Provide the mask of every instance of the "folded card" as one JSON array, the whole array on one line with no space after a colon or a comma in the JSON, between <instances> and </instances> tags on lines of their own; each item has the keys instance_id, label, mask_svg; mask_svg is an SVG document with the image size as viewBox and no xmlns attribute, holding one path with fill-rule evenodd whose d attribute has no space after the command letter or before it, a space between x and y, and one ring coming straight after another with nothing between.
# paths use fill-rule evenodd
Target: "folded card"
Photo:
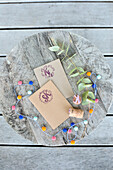
<instances>
[{"instance_id":1,"label":"folded card","mask_svg":"<svg viewBox=\"0 0 113 170\"><path fill-rule=\"evenodd\" d=\"M68 112L69 110L72 106L70 104L61 93L50 79L43 87L42 87L32 95L29 98L29 99L37 109L40 113L42 115L52 128L53 129L57 128L60 124L64 122L69 116Z\"/></svg>"},{"instance_id":2,"label":"folded card","mask_svg":"<svg viewBox=\"0 0 113 170\"><path fill-rule=\"evenodd\" d=\"M48 80L52 80L57 87L64 96L64 97L68 98L74 95L74 94L68 80L63 68L61 63L59 59L58 59L56 60L55 60L49 63L39 67L35 69L34 70L36 76L39 82L40 87L41 86L45 84Z\"/></svg>"}]
</instances>

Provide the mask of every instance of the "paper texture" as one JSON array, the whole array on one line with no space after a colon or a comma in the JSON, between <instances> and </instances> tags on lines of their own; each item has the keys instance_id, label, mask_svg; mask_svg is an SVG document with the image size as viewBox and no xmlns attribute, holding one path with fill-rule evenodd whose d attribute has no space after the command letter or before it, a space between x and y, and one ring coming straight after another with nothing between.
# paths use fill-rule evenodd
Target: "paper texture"
<instances>
[{"instance_id":1,"label":"paper texture","mask_svg":"<svg viewBox=\"0 0 113 170\"><path fill-rule=\"evenodd\" d=\"M74 95L74 94L68 80L63 68L61 63L59 59L58 59L56 60L55 60L49 63L39 67L35 69L34 70L36 76L39 82L40 87L41 86L45 84L48 80L52 80L57 87L64 96L66 98L68 98Z\"/></svg>"},{"instance_id":2,"label":"paper texture","mask_svg":"<svg viewBox=\"0 0 113 170\"><path fill-rule=\"evenodd\" d=\"M41 114L49 124L52 128L53 129L55 129L56 128L68 118L69 118L69 113L68 115L69 108L73 107L70 104L61 93L54 84L51 80L48 82L42 87L32 95L29 98L29 99Z\"/></svg>"}]
</instances>

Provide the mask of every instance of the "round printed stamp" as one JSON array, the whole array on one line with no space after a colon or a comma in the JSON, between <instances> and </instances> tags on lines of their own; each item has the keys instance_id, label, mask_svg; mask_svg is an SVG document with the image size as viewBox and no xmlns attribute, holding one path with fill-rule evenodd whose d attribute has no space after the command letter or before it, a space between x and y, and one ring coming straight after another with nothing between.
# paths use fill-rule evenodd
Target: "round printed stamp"
<instances>
[{"instance_id":1,"label":"round printed stamp","mask_svg":"<svg viewBox=\"0 0 113 170\"><path fill-rule=\"evenodd\" d=\"M54 76L54 74L55 68L51 65L48 65L44 66L41 70L41 75L45 77L45 78L49 78Z\"/></svg>"},{"instance_id":2,"label":"round printed stamp","mask_svg":"<svg viewBox=\"0 0 113 170\"><path fill-rule=\"evenodd\" d=\"M44 91L40 92L39 97L40 101L46 104L46 103L50 102L53 98L52 92L49 90L42 90Z\"/></svg>"}]
</instances>

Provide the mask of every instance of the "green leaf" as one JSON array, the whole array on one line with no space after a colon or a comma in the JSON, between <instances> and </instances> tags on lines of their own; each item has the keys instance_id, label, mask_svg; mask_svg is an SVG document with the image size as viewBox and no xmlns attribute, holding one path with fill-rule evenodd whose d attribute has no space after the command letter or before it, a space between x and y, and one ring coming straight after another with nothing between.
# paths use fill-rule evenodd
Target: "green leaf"
<instances>
[{"instance_id":1,"label":"green leaf","mask_svg":"<svg viewBox=\"0 0 113 170\"><path fill-rule=\"evenodd\" d=\"M91 83L91 80L88 78L84 78L82 82L87 83Z\"/></svg>"},{"instance_id":2,"label":"green leaf","mask_svg":"<svg viewBox=\"0 0 113 170\"><path fill-rule=\"evenodd\" d=\"M79 75L78 71L77 73L71 75L70 77L75 77Z\"/></svg>"},{"instance_id":3,"label":"green leaf","mask_svg":"<svg viewBox=\"0 0 113 170\"><path fill-rule=\"evenodd\" d=\"M95 100L89 99L90 98L86 99L91 103L95 103Z\"/></svg>"},{"instance_id":4,"label":"green leaf","mask_svg":"<svg viewBox=\"0 0 113 170\"><path fill-rule=\"evenodd\" d=\"M89 91L88 94L89 97L93 99L95 99L95 97L94 93Z\"/></svg>"},{"instance_id":5,"label":"green leaf","mask_svg":"<svg viewBox=\"0 0 113 170\"><path fill-rule=\"evenodd\" d=\"M80 75L82 75L86 73L87 71L82 72L84 73L80 73Z\"/></svg>"},{"instance_id":6,"label":"green leaf","mask_svg":"<svg viewBox=\"0 0 113 170\"><path fill-rule=\"evenodd\" d=\"M58 46L53 46L48 48L50 49L48 50L53 51L57 51L61 48Z\"/></svg>"},{"instance_id":7,"label":"green leaf","mask_svg":"<svg viewBox=\"0 0 113 170\"><path fill-rule=\"evenodd\" d=\"M56 46L58 46L57 41L56 43L56 39L55 41L52 37L51 39L52 43Z\"/></svg>"},{"instance_id":8,"label":"green leaf","mask_svg":"<svg viewBox=\"0 0 113 170\"><path fill-rule=\"evenodd\" d=\"M59 55L63 53L64 51L65 50L61 50L57 55Z\"/></svg>"},{"instance_id":9,"label":"green leaf","mask_svg":"<svg viewBox=\"0 0 113 170\"><path fill-rule=\"evenodd\" d=\"M75 54L68 58L66 61L67 62L70 60L75 56L76 56L76 52Z\"/></svg>"},{"instance_id":10,"label":"green leaf","mask_svg":"<svg viewBox=\"0 0 113 170\"><path fill-rule=\"evenodd\" d=\"M73 68L75 69L72 69L69 73L70 76L77 68Z\"/></svg>"},{"instance_id":11,"label":"green leaf","mask_svg":"<svg viewBox=\"0 0 113 170\"><path fill-rule=\"evenodd\" d=\"M77 67L77 68L80 72L84 72L84 69L81 67Z\"/></svg>"},{"instance_id":12,"label":"green leaf","mask_svg":"<svg viewBox=\"0 0 113 170\"><path fill-rule=\"evenodd\" d=\"M91 87L93 85L91 84L85 84L85 87Z\"/></svg>"},{"instance_id":13,"label":"green leaf","mask_svg":"<svg viewBox=\"0 0 113 170\"><path fill-rule=\"evenodd\" d=\"M81 91L85 88L85 84L84 83L80 83L78 86L78 90Z\"/></svg>"},{"instance_id":14,"label":"green leaf","mask_svg":"<svg viewBox=\"0 0 113 170\"><path fill-rule=\"evenodd\" d=\"M82 104L83 105L88 105L89 103L89 101L85 100L87 101L83 101Z\"/></svg>"},{"instance_id":15,"label":"green leaf","mask_svg":"<svg viewBox=\"0 0 113 170\"><path fill-rule=\"evenodd\" d=\"M62 61L68 56L64 56L62 60L60 61Z\"/></svg>"},{"instance_id":16,"label":"green leaf","mask_svg":"<svg viewBox=\"0 0 113 170\"><path fill-rule=\"evenodd\" d=\"M78 84L85 78L83 77L81 78L77 81L77 85Z\"/></svg>"},{"instance_id":17,"label":"green leaf","mask_svg":"<svg viewBox=\"0 0 113 170\"><path fill-rule=\"evenodd\" d=\"M67 68L68 69L71 67L72 63L71 62Z\"/></svg>"},{"instance_id":18,"label":"green leaf","mask_svg":"<svg viewBox=\"0 0 113 170\"><path fill-rule=\"evenodd\" d=\"M66 57L69 50L70 45L69 44L66 50Z\"/></svg>"},{"instance_id":19,"label":"green leaf","mask_svg":"<svg viewBox=\"0 0 113 170\"><path fill-rule=\"evenodd\" d=\"M64 41L61 48L63 51L64 49Z\"/></svg>"},{"instance_id":20,"label":"green leaf","mask_svg":"<svg viewBox=\"0 0 113 170\"><path fill-rule=\"evenodd\" d=\"M57 46L59 45L57 43L55 39L54 41L54 45Z\"/></svg>"},{"instance_id":21,"label":"green leaf","mask_svg":"<svg viewBox=\"0 0 113 170\"><path fill-rule=\"evenodd\" d=\"M85 91L82 95L83 102L84 101L86 101L88 94L89 91Z\"/></svg>"}]
</instances>

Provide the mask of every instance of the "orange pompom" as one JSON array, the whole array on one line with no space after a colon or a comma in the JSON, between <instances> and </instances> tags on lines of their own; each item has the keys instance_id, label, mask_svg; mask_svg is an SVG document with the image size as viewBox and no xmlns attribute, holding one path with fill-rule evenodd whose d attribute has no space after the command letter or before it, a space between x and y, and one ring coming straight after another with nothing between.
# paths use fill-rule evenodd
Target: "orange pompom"
<instances>
[{"instance_id":1,"label":"orange pompom","mask_svg":"<svg viewBox=\"0 0 113 170\"><path fill-rule=\"evenodd\" d=\"M19 95L17 97L18 100L22 99L22 97L23 96Z\"/></svg>"},{"instance_id":2,"label":"orange pompom","mask_svg":"<svg viewBox=\"0 0 113 170\"><path fill-rule=\"evenodd\" d=\"M93 113L93 109L91 109L90 108L89 113Z\"/></svg>"},{"instance_id":3,"label":"orange pompom","mask_svg":"<svg viewBox=\"0 0 113 170\"><path fill-rule=\"evenodd\" d=\"M73 140L71 140L71 144L75 144L75 141Z\"/></svg>"},{"instance_id":4,"label":"orange pompom","mask_svg":"<svg viewBox=\"0 0 113 170\"><path fill-rule=\"evenodd\" d=\"M44 125L42 128L42 131L46 131L46 127Z\"/></svg>"},{"instance_id":5,"label":"orange pompom","mask_svg":"<svg viewBox=\"0 0 113 170\"><path fill-rule=\"evenodd\" d=\"M91 72L87 72L87 76L90 76L91 74Z\"/></svg>"}]
</instances>

